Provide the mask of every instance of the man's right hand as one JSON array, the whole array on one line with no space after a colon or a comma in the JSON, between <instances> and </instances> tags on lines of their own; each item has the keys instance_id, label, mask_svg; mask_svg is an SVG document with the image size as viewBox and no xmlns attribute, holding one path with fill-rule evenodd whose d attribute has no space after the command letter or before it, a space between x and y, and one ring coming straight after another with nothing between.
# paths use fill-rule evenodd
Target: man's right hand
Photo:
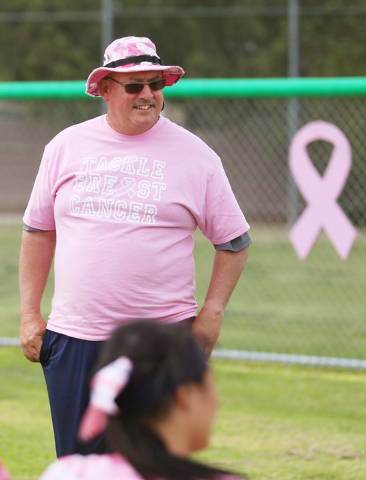
<instances>
[{"instance_id":1,"label":"man's right hand","mask_svg":"<svg viewBox=\"0 0 366 480\"><path fill-rule=\"evenodd\" d=\"M46 328L46 323L39 312L36 314L25 314L21 315L20 343L24 355L29 361L34 362L39 362L40 352Z\"/></svg>"}]
</instances>

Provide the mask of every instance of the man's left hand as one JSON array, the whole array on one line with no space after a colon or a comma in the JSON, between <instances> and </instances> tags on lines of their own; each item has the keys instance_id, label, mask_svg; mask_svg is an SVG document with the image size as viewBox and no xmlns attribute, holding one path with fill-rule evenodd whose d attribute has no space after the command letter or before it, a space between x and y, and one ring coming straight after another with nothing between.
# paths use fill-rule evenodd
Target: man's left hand
<instances>
[{"instance_id":1,"label":"man's left hand","mask_svg":"<svg viewBox=\"0 0 366 480\"><path fill-rule=\"evenodd\" d=\"M220 334L221 324L224 316L224 312L212 310L205 306L204 305L197 317L192 324L192 328L193 332L196 337L198 342L200 343L208 357L212 354L212 351L217 340Z\"/></svg>"},{"instance_id":2,"label":"man's left hand","mask_svg":"<svg viewBox=\"0 0 366 480\"><path fill-rule=\"evenodd\" d=\"M231 295L239 279L244 267L248 254L249 246L238 252L224 251L216 250L215 255L213 269L207 295L203 306L192 326L193 331L197 339L203 347L209 357L219 336L225 310Z\"/></svg>"}]
</instances>

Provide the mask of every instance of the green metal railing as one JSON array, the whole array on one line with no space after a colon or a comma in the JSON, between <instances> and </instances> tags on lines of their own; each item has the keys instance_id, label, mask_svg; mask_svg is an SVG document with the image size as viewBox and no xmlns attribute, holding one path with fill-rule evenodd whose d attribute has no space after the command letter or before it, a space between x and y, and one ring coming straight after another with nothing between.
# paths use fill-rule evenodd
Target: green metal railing
<instances>
[{"instance_id":1,"label":"green metal railing","mask_svg":"<svg viewBox=\"0 0 366 480\"><path fill-rule=\"evenodd\" d=\"M335 96L353 96L366 95L366 77L340 77L336 78L272 78L250 79L182 79L175 87L165 89L164 93L167 98L214 97L262 97ZM33 82L0 82L0 99L7 100L56 99L63 100L91 98L85 94L85 81L35 81Z\"/></svg>"}]
</instances>

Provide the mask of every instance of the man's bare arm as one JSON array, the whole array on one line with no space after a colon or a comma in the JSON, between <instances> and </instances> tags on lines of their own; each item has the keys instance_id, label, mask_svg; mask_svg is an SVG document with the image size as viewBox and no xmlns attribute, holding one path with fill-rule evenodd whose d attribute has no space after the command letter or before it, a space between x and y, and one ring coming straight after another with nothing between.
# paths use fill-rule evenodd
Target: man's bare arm
<instances>
[{"instance_id":1,"label":"man's bare arm","mask_svg":"<svg viewBox=\"0 0 366 480\"><path fill-rule=\"evenodd\" d=\"M234 289L239 279L242 272L248 256L249 246L238 252L216 250L212 274L208 291L204 304L193 324L193 330L197 337L201 342L207 354L211 355L215 343L218 339L225 310Z\"/></svg>"},{"instance_id":2,"label":"man's bare arm","mask_svg":"<svg viewBox=\"0 0 366 480\"><path fill-rule=\"evenodd\" d=\"M46 323L42 317L40 311L41 301L51 267L55 249L56 241L56 230L44 232L23 231L22 242L19 265L19 279L21 304L20 309L21 326L20 333L20 342L24 356L32 362L38 362L41 347L46 327Z\"/></svg>"}]
</instances>

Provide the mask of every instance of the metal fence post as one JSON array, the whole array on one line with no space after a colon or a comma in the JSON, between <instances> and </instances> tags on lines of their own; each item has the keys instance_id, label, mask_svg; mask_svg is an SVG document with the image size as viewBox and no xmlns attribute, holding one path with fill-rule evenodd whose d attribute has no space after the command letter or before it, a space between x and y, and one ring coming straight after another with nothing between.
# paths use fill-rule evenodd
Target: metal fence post
<instances>
[{"instance_id":1,"label":"metal fence post","mask_svg":"<svg viewBox=\"0 0 366 480\"><path fill-rule=\"evenodd\" d=\"M299 77L299 0L289 0L288 5L288 77L295 78ZM298 209L299 197L297 188L289 170L288 171L288 194L287 217L287 222L290 226L294 224L298 215ZM299 99L294 97L289 99L288 104L287 120L288 122L288 139L290 143L299 126Z\"/></svg>"},{"instance_id":2,"label":"metal fence post","mask_svg":"<svg viewBox=\"0 0 366 480\"><path fill-rule=\"evenodd\" d=\"M105 49L113 40L113 33L114 15L113 0L101 0L101 56L103 59ZM103 101L101 108L101 113L103 114L107 113L107 103Z\"/></svg>"}]
</instances>

